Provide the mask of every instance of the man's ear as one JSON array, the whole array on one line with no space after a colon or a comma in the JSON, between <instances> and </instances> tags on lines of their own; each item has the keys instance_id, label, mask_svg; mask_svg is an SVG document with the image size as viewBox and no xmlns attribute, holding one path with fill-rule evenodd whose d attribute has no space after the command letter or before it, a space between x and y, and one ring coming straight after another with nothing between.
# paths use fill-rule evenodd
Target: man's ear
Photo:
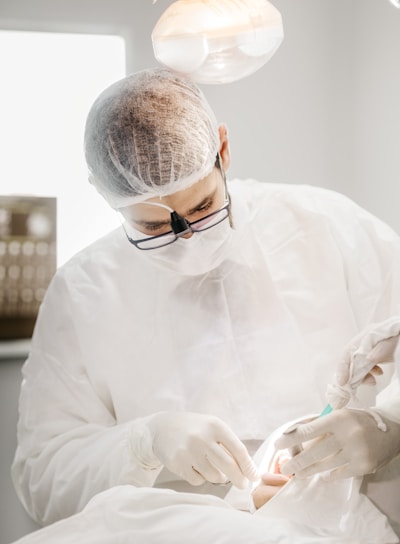
<instances>
[{"instance_id":1,"label":"man's ear","mask_svg":"<svg viewBox=\"0 0 400 544\"><path fill-rule=\"evenodd\" d=\"M223 168L226 172L229 168L231 160L228 133L226 125L220 124L218 128L220 141L220 145L219 152Z\"/></svg>"}]
</instances>

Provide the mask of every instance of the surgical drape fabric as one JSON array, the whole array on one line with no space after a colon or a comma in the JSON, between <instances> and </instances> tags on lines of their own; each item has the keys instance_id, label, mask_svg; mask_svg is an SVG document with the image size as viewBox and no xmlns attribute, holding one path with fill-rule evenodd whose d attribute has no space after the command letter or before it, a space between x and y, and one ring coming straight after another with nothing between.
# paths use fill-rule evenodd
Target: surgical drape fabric
<instances>
[{"instance_id":1,"label":"surgical drape fabric","mask_svg":"<svg viewBox=\"0 0 400 544\"><path fill-rule=\"evenodd\" d=\"M96 495L81 512L24 537L14 544L60 544L78 541L85 544L118 544L163 543L168 542L200 544L207 542L218 544L241 544L245 542L265 544L313 544L321 543L338 544L392 544L400 542L390 527L386 518L367 497L359 493L359 480L342 480L330 485L317 476L309 482L293 479L252 516L248 513L239 511L234 503L242 503L241 495L224 500L213 496L182 492L178 493L163 489L137 488L128 485L115 487ZM275 452L273 444L276 437L282 429L278 429L262 446L255 458L261 458L260 469L271 464ZM249 490L243 491L245 505L249 500Z\"/></svg>"},{"instance_id":2,"label":"surgical drape fabric","mask_svg":"<svg viewBox=\"0 0 400 544\"><path fill-rule=\"evenodd\" d=\"M369 324L400 313L400 239L385 225L342 195L322 189L236 180L229 183L235 227L231 254L217 268L199 276L184 276L171 271L128 244L121 227L84 250L57 271L40 311L30 354L23 371L18 432L19 444L12 471L15 485L26 508L35 519L46 524L79 511L97 493L115 485L152 486L160 470L148 471L135 465L130 451L129 432L132 420L162 410L190 411L213 414L223 419L241 439L265 439L276 427L305 413L318 413L325 404L326 384L333 381L336 364L347 342Z\"/></svg>"},{"instance_id":3,"label":"surgical drape fabric","mask_svg":"<svg viewBox=\"0 0 400 544\"><path fill-rule=\"evenodd\" d=\"M207 542L214 544L293 544L355 544L354 539L338 538L326 533L321 536L321 531L281 518L265 518L236 510L221 499L210 495L202 495L191 493L179 493L164 489L138 488L126 485L112 488L98 495L79 513L19 539L15 544L69 544L74 541L83 544L163 544L168 543L185 544L189 541L193 544L203 544ZM363 544L376 544L376 541L363 541ZM391 544L397 540L387 540L384 544Z\"/></svg>"}]
</instances>

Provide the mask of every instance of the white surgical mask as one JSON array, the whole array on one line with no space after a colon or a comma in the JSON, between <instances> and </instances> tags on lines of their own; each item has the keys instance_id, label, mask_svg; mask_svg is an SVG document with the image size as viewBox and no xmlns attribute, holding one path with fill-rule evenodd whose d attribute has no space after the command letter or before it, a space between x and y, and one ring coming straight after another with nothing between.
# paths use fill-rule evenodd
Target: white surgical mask
<instances>
[{"instance_id":1,"label":"white surgical mask","mask_svg":"<svg viewBox=\"0 0 400 544\"><path fill-rule=\"evenodd\" d=\"M170 270L178 274L194 276L204 274L216 268L228 257L232 250L232 231L228 218L217 225L207 230L199 232L195 232L190 238L180 238L170 245L148 251L140 251L141 255L156 265Z\"/></svg>"}]
</instances>

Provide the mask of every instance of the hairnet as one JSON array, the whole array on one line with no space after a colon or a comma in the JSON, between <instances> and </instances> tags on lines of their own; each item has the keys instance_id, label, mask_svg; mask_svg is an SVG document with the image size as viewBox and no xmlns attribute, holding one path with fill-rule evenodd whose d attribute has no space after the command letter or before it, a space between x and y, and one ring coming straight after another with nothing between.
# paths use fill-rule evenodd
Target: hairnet
<instances>
[{"instance_id":1,"label":"hairnet","mask_svg":"<svg viewBox=\"0 0 400 544\"><path fill-rule=\"evenodd\" d=\"M85 130L85 155L89 170L89 180L113 208L118 208L156 196L164 196L184 189L208 175L214 165L219 145L218 128L215 117L203 94L195 84L164 69L157 68L138 72L118 81L101 93L94 103L88 115Z\"/></svg>"}]
</instances>

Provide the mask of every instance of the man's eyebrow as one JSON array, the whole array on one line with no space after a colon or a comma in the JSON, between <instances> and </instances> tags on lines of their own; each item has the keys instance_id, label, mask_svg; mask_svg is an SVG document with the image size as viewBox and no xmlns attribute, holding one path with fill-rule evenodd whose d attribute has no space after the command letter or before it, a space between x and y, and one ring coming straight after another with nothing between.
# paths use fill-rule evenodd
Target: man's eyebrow
<instances>
[{"instance_id":1,"label":"man's eyebrow","mask_svg":"<svg viewBox=\"0 0 400 544\"><path fill-rule=\"evenodd\" d=\"M217 188L215 188L214 191L207 196L203 198L203 200L195 206L187 211L185 215L191 215L195 213L206 204L215 197L216 191L217 193Z\"/></svg>"}]
</instances>

